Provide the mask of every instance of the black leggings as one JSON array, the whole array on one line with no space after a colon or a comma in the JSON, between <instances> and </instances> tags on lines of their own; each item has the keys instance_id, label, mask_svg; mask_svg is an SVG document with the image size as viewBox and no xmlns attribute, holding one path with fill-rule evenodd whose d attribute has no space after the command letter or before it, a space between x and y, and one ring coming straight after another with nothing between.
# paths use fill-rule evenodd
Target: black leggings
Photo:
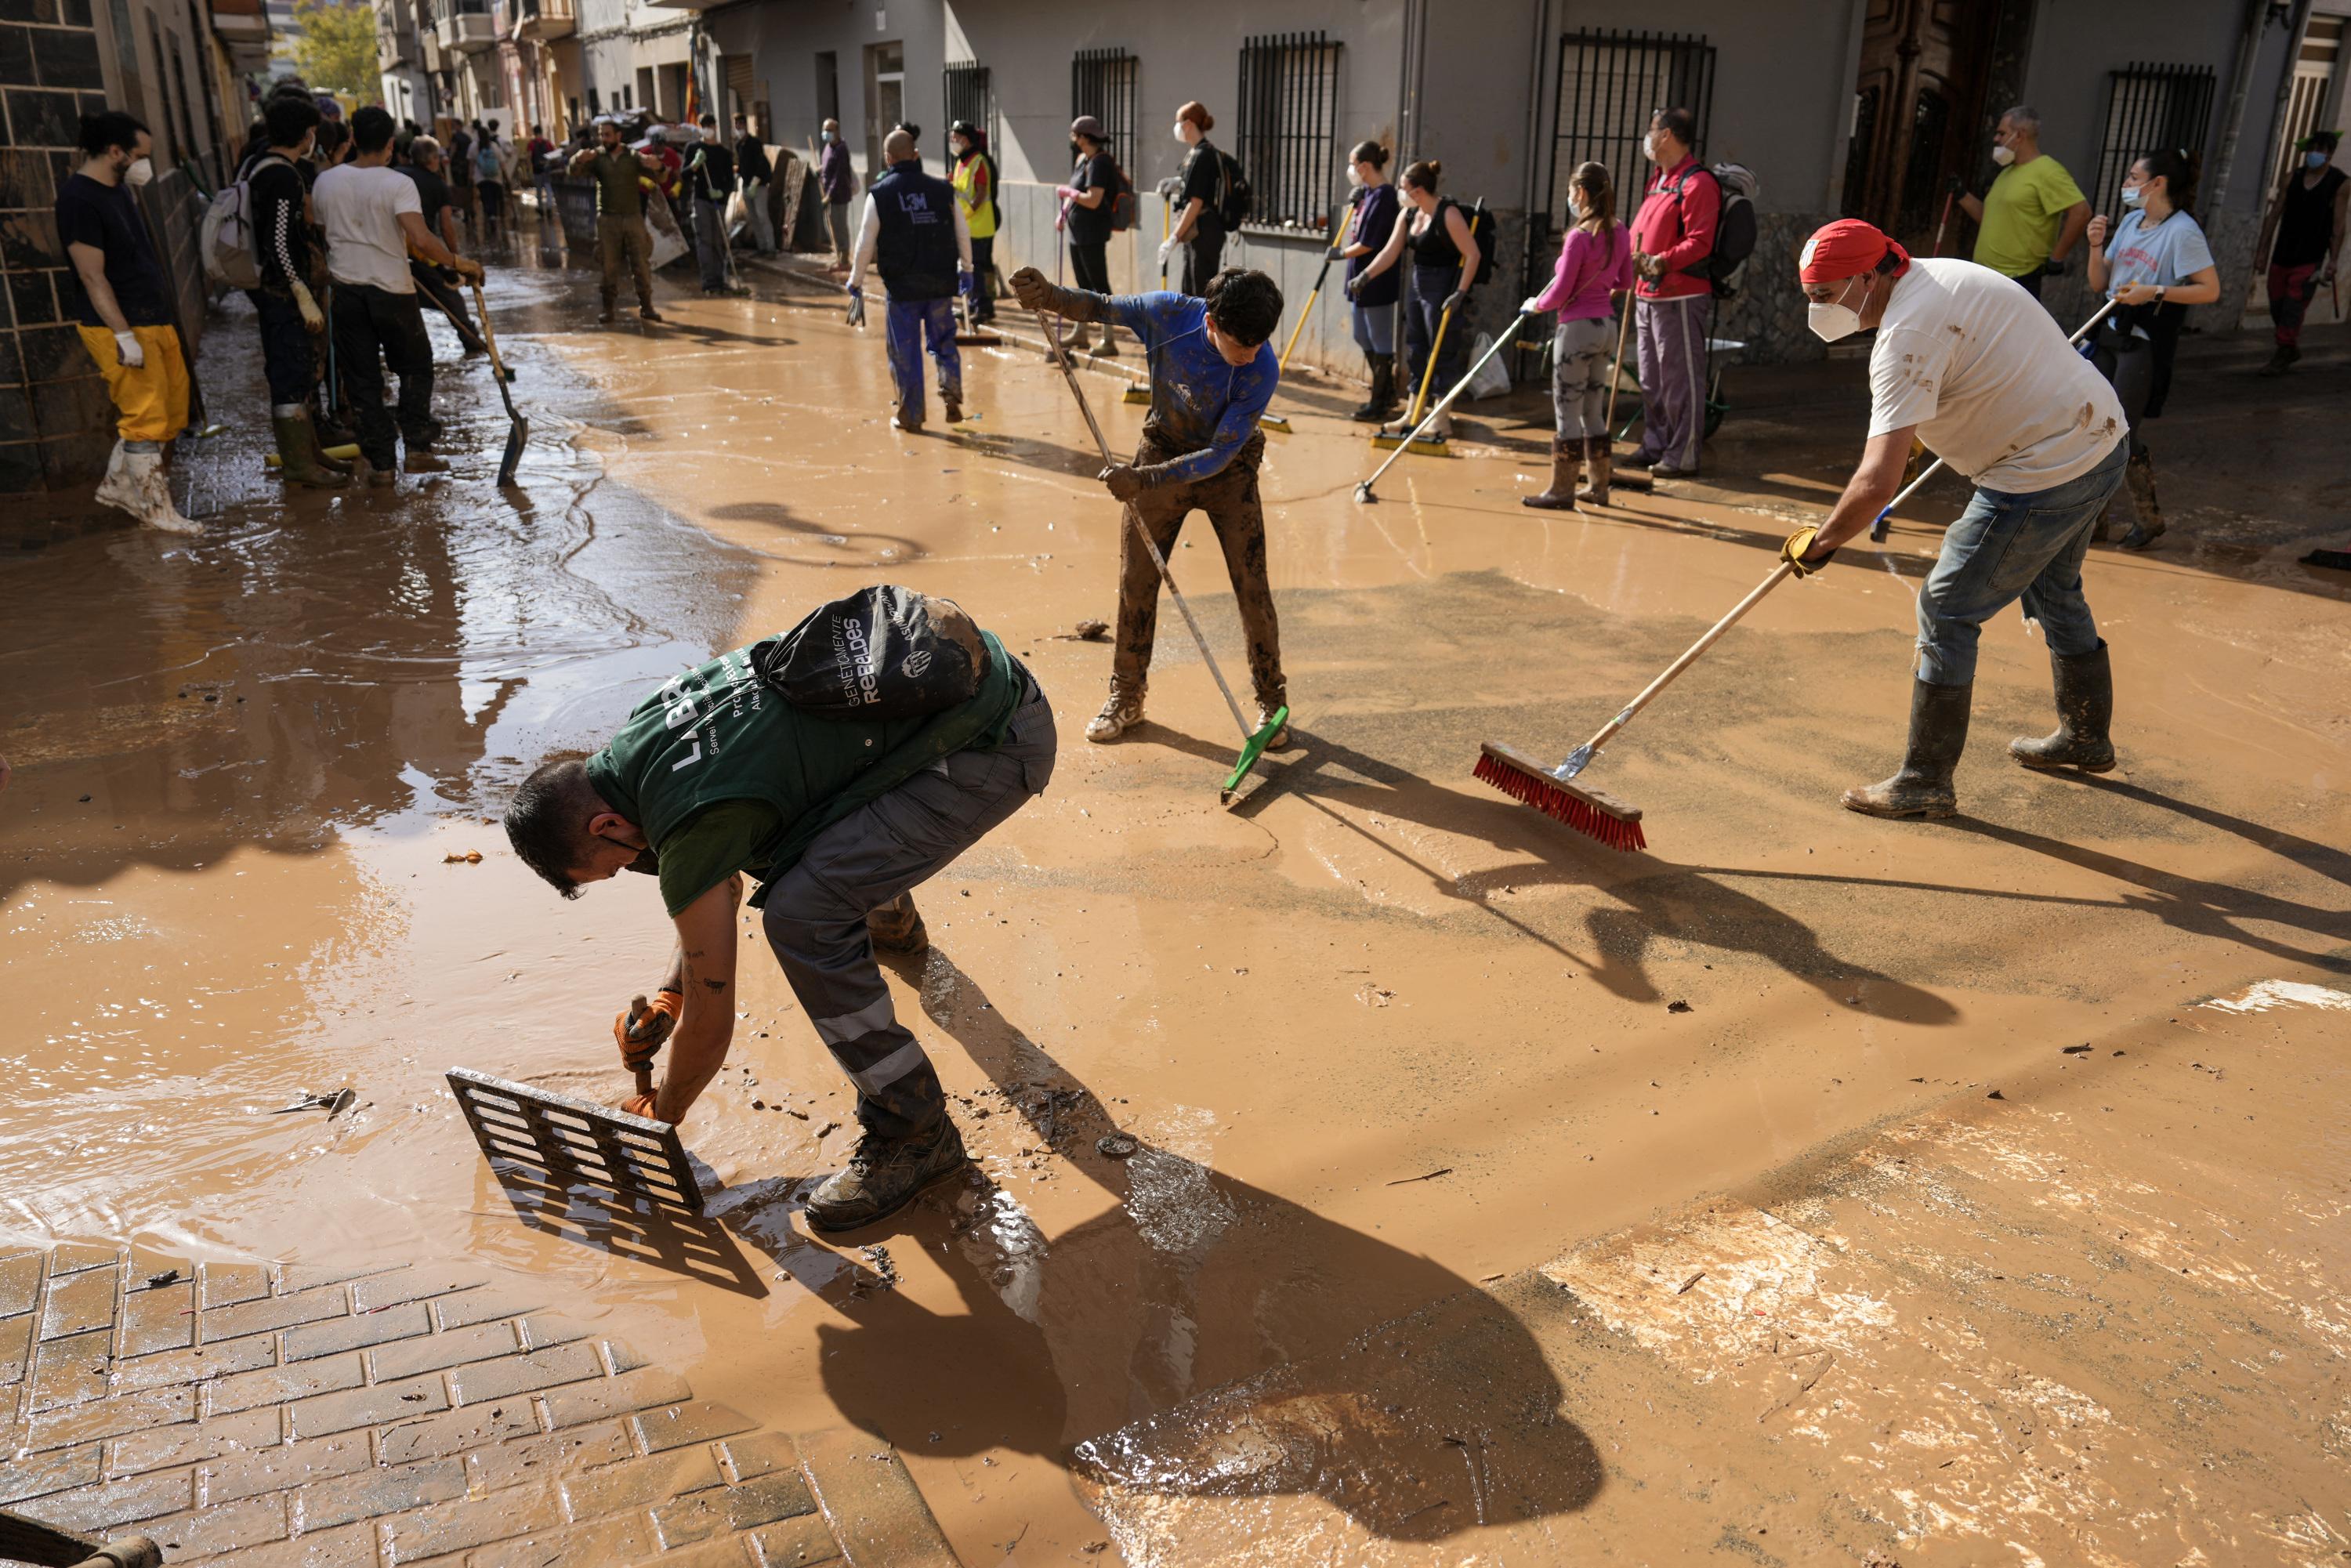
<instances>
[{"instance_id":1,"label":"black leggings","mask_svg":"<svg viewBox=\"0 0 2351 1568\"><path fill-rule=\"evenodd\" d=\"M1105 295L1112 293L1107 267L1107 241L1089 243L1073 237L1070 239L1069 249L1073 287Z\"/></svg>"}]
</instances>

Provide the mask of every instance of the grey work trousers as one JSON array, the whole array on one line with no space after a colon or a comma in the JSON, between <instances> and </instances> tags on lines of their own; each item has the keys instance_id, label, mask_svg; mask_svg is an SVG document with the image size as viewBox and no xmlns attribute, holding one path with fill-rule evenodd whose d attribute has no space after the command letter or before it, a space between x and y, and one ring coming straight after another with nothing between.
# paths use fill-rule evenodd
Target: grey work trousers
<instances>
[{"instance_id":1,"label":"grey work trousers","mask_svg":"<svg viewBox=\"0 0 2351 1568\"><path fill-rule=\"evenodd\" d=\"M857 1116L865 1130L888 1137L919 1136L935 1128L946 1113L945 1093L935 1069L913 1034L899 1021L867 933L866 916L944 869L1046 787L1053 772L1058 739L1050 706L1023 669L1026 699L1016 712L1002 747L953 753L820 833L797 863L770 887L764 908L764 930L796 998L831 1055L858 1088Z\"/></svg>"}]
</instances>

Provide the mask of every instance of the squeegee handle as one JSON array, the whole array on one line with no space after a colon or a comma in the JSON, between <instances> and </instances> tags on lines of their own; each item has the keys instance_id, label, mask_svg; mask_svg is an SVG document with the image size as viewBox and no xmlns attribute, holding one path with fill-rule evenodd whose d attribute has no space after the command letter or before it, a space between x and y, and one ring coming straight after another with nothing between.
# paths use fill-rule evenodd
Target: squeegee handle
<instances>
[{"instance_id":1,"label":"squeegee handle","mask_svg":"<svg viewBox=\"0 0 2351 1568\"><path fill-rule=\"evenodd\" d=\"M1938 457L1936 462L1924 471L1884 508L1872 525L1869 537L1873 542L1883 542L1888 536L1891 514L1946 465ZM2118 305L2118 300L2110 298L2067 340L2069 345L2077 346Z\"/></svg>"},{"instance_id":2,"label":"squeegee handle","mask_svg":"<svg viewBox=\"0 0 2351 1568\"><path fill-rule=\"evenodd\" d=\"M1278 365L1278 371L1284 371L1318 297L1336 252L1326 250L1322 266L1305 303L1301 308L1297 321L1281 354Z\"/></svg>"},{"instance_id":3,"label":"squeegee handle","mask_svg":"<svg viewBox=\"0 0 2351 1568\"><path fill-rule=\"evenodd\" d=\"M1487 362L1511 342L1531 314L1520 310L1502 334L1498 336L1484 355L1480 356L1459 381L1422 419L1361 486L1368 491L1421 435L1458 398ZM1441 347L1445 324L1449 317L1441 318L1436 345ZM1428 370L1432 373L1435 366L1434 347ZM1423 392L1425 396L1426 377L1425 373Z\"/></svg>"},{"instance_id":4,"label":"squeegee handle","mask_svg":"<svg viewBox=\"0 0 2351 1568\"><path fill-rule=\"evenodd\" d=\"M1586 754L1597 751L1671 683L1681 674L1764 597L1794 571L1793 564L1783 559L1777 568L1656 677L1599 731L1583 749Z\"/></svg>"},{"instance_id":5,"label":"squeegee handle","mask_svg":"<svg viewBox=\"0 0 2351 1568\"><path fill-rule=\"evenodd\" d=\"M1102 462L1107 466L1114 463L1104 435L1075 376L1074 370L1058 333L1049 324L1042 309L1032 308L1032 315L1049 345L1093 437Z\"/></svg>"}]
</instances>

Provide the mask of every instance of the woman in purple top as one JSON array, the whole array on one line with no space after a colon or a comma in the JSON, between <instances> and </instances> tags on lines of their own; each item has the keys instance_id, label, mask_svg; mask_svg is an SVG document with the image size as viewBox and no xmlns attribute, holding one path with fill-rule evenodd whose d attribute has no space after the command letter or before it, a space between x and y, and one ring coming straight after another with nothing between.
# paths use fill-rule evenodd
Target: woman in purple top
<instances>
[{"instance_id":1,"label":"woman in purple top","mask_svg":"<svg viewBox=\"0 0 2351 1568\"><path fill-rule=\"evenodd\" d=\"M1575 511L1578 499L1605 506L1609 497L1613 447L1605 423L1608 381L1613 373L1611 295L1630 290L1634 282L1630 232L1614 219L1614 187L1604 166L1585 162L1572 175L1568 197L1575 223L1567 235L1550 286L1522 304L1522 312L1558 311L1552 383L1556 422L1550 488L1521 499L1525 507ZM1577 489L1579 466L1590 466L1589 486Z\"/></svg>"},{"instance_id":2,"label":"woman in purple top","mask_svg":"<svg viewBox=\"0 0 2351 1568\"><path fill-rule=\"evenodd\" d=\"M1371 382L1369 398L1351 416L1357 421L1384 423L1397 413L1395 368L1395 322L1400 274L1394 270L1349 289L1353 340L1365 356ZM1384 172L1390 152L1376 141L1364 141L1353 150L1349 167L1351 215L1340 256L1348 260L1347 278L1351 284L1386 245L1400 211L1400 198Z\"/></svg>"}]
</instances>

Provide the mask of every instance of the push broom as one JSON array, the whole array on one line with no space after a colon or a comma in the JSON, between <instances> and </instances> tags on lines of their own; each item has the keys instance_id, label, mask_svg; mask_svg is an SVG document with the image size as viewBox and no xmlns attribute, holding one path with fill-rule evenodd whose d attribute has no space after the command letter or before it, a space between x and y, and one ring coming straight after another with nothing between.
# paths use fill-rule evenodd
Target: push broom
<instances>
[{"instance_id":1,"label":"push broom","mask_svg":"<svg viewBox=\"0 0 2351 1568\"><path fill-rule=\"evenodd\" d=\"M1573 782L1608 741L1762 599L1795 570L1794 563L1785 560L1588 740L1555 768L1546 768L1531 755L1498 743L1481 742L1481 754L1472 771L1476 778L1609 847L1629 852L1646 848L1640 810L1603 792Z\"/></svg>"},{"instance_id":2,"label":"push broom","mask_svg":"<svg viewBox=\"0 0 2351 1568\"><path fill-rule=\"evenodd\" d=\"M1354 497L1359 504L1377 500L1374 488L1378 479L1406 452L1432 453L1442 455L1452 455L1444 443L1419 443L1420 433L1436 421L1468 388L1479 371L1497 354L1510 344L1530 316L1528 312L1520 311L1458 382L1419 422L1408 435L1384 439L1374 436L1374 444L1393 448L1389 455L1374 473L1355 487ZM1445 322L1441 318L1437 344L1440 348ZM1431 350L1430 371L1435 367L1435 348ZM1424 392L1428 375L1424 371Z\"/></svg>"},{"instance_id":3,"label":"push broom","mask_svg":"<svg viewBox=\"0 0 2351 1568\"><path fill-rule=\"evenodd\" d=\"M1423 412L1441 350L1455 308L1449 306L1440 313L1439 322L1408 419L1414 423L1408 434L1391 435L1384 426L1374 430L1370 439L1374 449L1412 449L1423 455L1452 456L1448 443L1437 439L1422 440L1422 433L1453 400L1450 394L1423 418ZM1510 334L1505 334L1505 339L1515 333L1518 323L1514 323ZM1464 257L1465 283L1468 264ZM1360 499L1364 486L1358 486Z\"/></svg>"},{"instance_id":4,"label":"push broom","mask_svg":"<svg viewBox=\"0 0 2351 1568\"><path fill-rule=\"evenodd\" d=\"M1873 522L1868 535L1872 542L1883 543L1889 536L1891 513L1903 504L1945 465L1944 460L1939 457L1893 498ZM2077 346L2117 304L2117 300L2110 298L2067 341Z\"/></svg>"},{"instance_id":5,"label":"push broom","mask_svg":"<svg viewBox=\"0 0 2351 1568\"><path fill-rule=\"evenodd\" d=\"M1286 704L1274 711L1260 728L1250 727L1213 655L1203 632L1174 578L1166 559L1138 517L1132 517L1134 534L1151 558L1245 740L1236 766L1220 788L1220 803L1229 804L1275 735L1286 725L1290 711ZM1096 444L1104 467L1116 465L1105 437L1077 380L1066 350L1050 331L1041 310L1031 310L1049 341L1054 345L1054 355Z\"/></svg>"}]
</instances>

